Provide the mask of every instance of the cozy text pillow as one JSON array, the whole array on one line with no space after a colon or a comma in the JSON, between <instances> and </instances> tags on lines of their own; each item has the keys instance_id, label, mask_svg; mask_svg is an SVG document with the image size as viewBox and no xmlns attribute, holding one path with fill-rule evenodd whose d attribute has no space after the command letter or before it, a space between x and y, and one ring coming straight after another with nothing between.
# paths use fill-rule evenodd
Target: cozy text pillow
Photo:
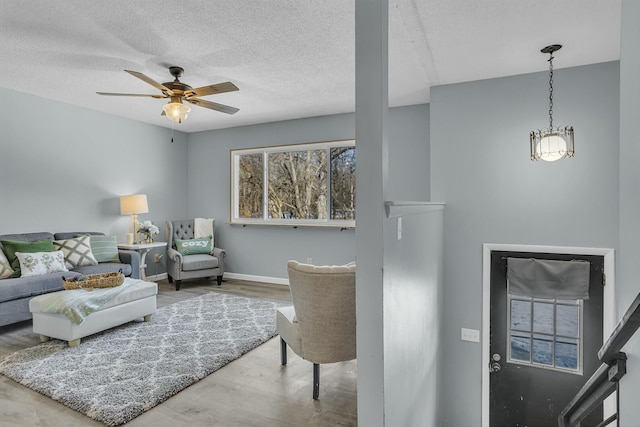
<instances>
[{"instance_id":1,"label":"cozy text pillow","mask_svg":"<svg viewBox=\"0 0 640 427\"><path fill-rule=\"evenodd\" d=\"M55 272L69 271L68 270L65 265L64 255L62 251L54 251L50 252L44 252L26 253L16 252L16 255L19 260L21 271L21 277L37 276Z\"/></svg>"},{"instance_id":2,"label":"cozy text pillow","mask_svg":"<svg viewBox=\"0 0 640 427\"><path fill-rule=\"evenodd\" d=\"M56 250L61 250L64 254L65 263L67 268L70 269L80 266L97 265L97 262L92 252L90 244L90 238L88 234L70 239L53 241L53 244Z\"/></svg>"},{"instance_id":3,"label":"cozy text pillow","mask_svg":"<svg viewBox=\"0 0 640 427\"><path fill-rule=\"evenodd\" d=\"M18 259L15 254L17 252L27 253L40 252L49 252L54 251L54 248L51 237L32 242L22 241L4 240L0 242L4 249L6 256L9 261L14 272L12 277L20 277L20 264Z\"/></svg>"},{"instance_id":4,"label":"cozy text pillow","mask_svg":"<svg viewBox=\"0 0 640 427\"><path fill-rule=\"evenodd\" d=\"M0 279L4 279L12 276L14 272L12 268L10 263L1 248L0 251Z\"/></svg>"},{"instance_id":5,"label":"cozy text pillow","mask_svg":"<svg viewBox=\"0 0 640 427\"><path fill-rule=\"evenodd\" d=\"M184 240L176 239L175 242L176 246L176 250L183 255L204 254L211 254L212 248L212 243L210 237L197 238L199 239Z\"/></svg>"},{"instance_id":6,"label":"cozy text pillow","mask_svg":"<svg viewBox=\"0 0 640 427\"><path fill-rule=\"evenodd\" d=\"M116 236L90 235L90 242L91 250L95 258L98 263L108 262L121 263L119 256Z\"/></svg>"}]
</instances>

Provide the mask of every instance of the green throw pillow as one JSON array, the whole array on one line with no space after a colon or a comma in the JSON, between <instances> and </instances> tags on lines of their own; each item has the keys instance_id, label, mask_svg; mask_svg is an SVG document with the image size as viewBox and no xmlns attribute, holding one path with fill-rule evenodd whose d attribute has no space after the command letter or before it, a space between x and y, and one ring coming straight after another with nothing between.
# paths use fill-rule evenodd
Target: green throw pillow
<instances>
[{"instance_id":1,"label":"green throw pillow","mask_svg":"<svg viewBox=\"0 0 640 427\"><path fill-rule=\"evenodd\" d=\"M116 236L90 235L90 242L91 250L98 263L121 263L119 256Z\"/></svg>"},{"instance_id":2,"label":"green throw pillow","mask_svg":"<svg viewBox=\"0 0 640 427\"><path fill-rule=\"evenodd\" d=\"M211 254L212 248L212 243L210 237L206 237L202 238L188 240L184 240L176 239L175 242L176 246L176 250L183 255L206 254Z\"/></svg>"},{"instance_id":3,"label":"green throw pillow","mask_svg":"<svg viewBox=\"0 0 640 427\"><path fill-rule=\"evenodd\" d=\"M4 249L5 254L14 272L11 277L20 277L21 273L20 264L19 260L15 254L17 252L25 253L46 252L50 252L54 251L53 240L51 237L40 240L31 242L21 241L4 240L0 242Z\"/></svg>"}]
</instances>

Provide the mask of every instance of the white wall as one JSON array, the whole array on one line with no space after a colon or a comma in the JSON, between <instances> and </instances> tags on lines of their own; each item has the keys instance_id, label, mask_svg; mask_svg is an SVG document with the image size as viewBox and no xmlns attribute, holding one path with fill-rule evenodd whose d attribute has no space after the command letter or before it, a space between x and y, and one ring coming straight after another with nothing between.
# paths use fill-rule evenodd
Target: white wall
<instances>
[{"instance_id":1,"label":"white wall","mask_svg":"<svg viewBox=\"0 0 640 427\"><path fill-rule=\"evenodd\" d=\"M482 243L534 244L567 246L618 247L618 204L619 62L611 62L574 68L554 70L554 125L572 124L576 134L576 157L556 162L532 162L529 158L529 131L548 125L548 72L436 87L431 90L431 191L433 200L445 202L443 330L440 352L443 356L441 399L441 426L481 425L481 349L481 345L460 340L460 327L482 330Z\"/></svg>"},{"instance_id":2,"label":"white wall","mask_svg":"<svg viewBox=\"0 0 640 427\"><path fill-rule=\"evenodd\" d=\"M640 147L638 135L640 135L640 25L640 2L633 0L622 0L622 25L620 73L620 246L617 261L618 318L620 318L640 291L640 279L637 272L637 267L640 256L640 199L638 191L640 187L640 170L637 163L640 158ZM628 374L621 380L621 414L620 421L622 426L637 426L640 419L640 407L637 403L637 397L640 392L640 333L636 335L623 350L628 356Z\"/></svg>"}]
</instances>

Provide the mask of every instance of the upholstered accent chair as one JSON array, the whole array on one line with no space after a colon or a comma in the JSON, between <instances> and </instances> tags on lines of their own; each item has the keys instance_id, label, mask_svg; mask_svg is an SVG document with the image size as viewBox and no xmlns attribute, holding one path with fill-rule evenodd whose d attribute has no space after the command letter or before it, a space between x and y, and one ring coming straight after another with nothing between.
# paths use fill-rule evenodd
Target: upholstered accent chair
<instances>
[{"instance_id":1,"label":"upholstered accent chair","mask_svg":"<svg viewBox=\"0 0 640 427\"><path fill-rule=\"evenodd\" d=\"M224 272L224 259L226 255L226 251L217 247L213 247L209 255L202 253L196 254L184 255L176 249L176 240L191 240L195 238L194 233L194 219L188 220L175 220L166 222L167 252L167 266L168 281L171 283L175 282L176 291L180 289L182 280L188 279L216 277L218 285L221 285Z\"/></svg>"},{"instance_id":2,"label":"upholstered accent chair","mask_svg":"<svg viewBox=\"0 0 640 427\"><path fill-rule=\"evenodd\" d=\"M313 363L313 399L317 400L319 396L319 364L332 363L356 359L356 340L355 263L339 266L317 266L288 261L288 276L293 305L279 308L276 313L277 332L281 339L281 365L287 365L287 345L302 358Z\"/></svg>"}]
</instances>

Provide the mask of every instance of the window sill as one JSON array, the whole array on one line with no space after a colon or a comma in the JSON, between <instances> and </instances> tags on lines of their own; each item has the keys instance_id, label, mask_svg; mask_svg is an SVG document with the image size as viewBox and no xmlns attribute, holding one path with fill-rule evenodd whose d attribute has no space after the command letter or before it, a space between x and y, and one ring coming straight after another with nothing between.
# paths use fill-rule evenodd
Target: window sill
<instances>
[{"instance_id":1,"label":"window sill","mask_svg":"<svg viewBox=\"0 0 640 427\"><path fill-rule=\"evenodd\" d=\"M267 226L298 228L337 228L343 230L355 229L355 221L349 221L348 223L344 224L333 222L312 223L308 222L294 222L290 221L286 222L282 221L265 221L262 220L258 221L231 221L226 224L234 226L240 226L244 227L249 226Z\"/></svg>"}]
</instances>

